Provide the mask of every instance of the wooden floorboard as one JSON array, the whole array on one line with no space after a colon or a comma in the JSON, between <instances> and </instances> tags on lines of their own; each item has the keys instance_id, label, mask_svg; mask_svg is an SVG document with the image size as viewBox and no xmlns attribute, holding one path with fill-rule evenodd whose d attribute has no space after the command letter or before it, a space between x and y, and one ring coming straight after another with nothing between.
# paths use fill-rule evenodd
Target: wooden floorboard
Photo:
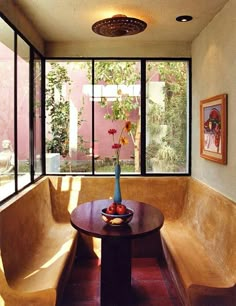
<instances>
[{"instance_id":1,"label":"wooden floorboard","mask_svg":"<svg viewBox=\"0 0 236 306\"><path fill-rule=\"evenodd\" d=\"M132 302L127 303L124 296L124 304L121 306L183 306L180 300L164 260L158 260L155 258L132 258ZM100 267L98 259L79 259L74 264L69 280L65 289L61 306L100 306ZM119 288L117 288L117 294L119 294Z\"/></svg>"}]
</instances>

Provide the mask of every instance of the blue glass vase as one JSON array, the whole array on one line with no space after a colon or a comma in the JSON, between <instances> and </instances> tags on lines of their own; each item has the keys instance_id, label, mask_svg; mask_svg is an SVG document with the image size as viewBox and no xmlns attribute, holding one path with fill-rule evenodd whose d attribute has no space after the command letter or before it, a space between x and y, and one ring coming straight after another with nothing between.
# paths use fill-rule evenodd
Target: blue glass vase
<instances>
[{"instance_id":1,"label":"blue glass vase","mask_svg":"<svg viewBox=\"0 0 236 306\"><path fill-rule=\"evenodd\" d=\"M116 164L115 167L115 184L114 195L114 199L113 199L115 203L121 203L122 201L120 186L120 177L121 169L120 164Z\"/></svg>"}]
</instances>

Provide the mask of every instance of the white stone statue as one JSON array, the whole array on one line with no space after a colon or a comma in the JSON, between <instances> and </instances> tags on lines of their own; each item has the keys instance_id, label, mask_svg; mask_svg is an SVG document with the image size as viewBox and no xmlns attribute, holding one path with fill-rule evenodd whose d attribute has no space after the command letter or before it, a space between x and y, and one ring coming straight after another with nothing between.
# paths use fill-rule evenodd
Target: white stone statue
<instances>
[{"instance_id":1,"label":"white stone statue","mask_svg":"<svg viewBox=\"0 0 236 306\"><path fill-rule=\"evenodd\" d=\"M2 146L3 150L0 153L0 174L7 174L11 172L14 168L14 153L12 149L11 142L10 140L3 140L2 142Z\"/></svg>"}]
</instances>

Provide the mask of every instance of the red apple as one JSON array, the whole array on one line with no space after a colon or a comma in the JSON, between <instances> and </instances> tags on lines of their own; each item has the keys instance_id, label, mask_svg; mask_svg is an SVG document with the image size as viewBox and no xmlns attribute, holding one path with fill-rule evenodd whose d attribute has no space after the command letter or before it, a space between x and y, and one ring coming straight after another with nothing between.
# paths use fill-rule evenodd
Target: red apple
<instances>
[{"instance_id":1,"label":"red apple","mask_svg":"<svg viewBox=\"0 0 236 306\"><path fill-rule=\"evenodd\" d=\"M106 213L109 214L116 214L116 206L118 206L114 203L113 203L106 209Z\"/></svg>"},{"instance_id":2,"label":"red apple","mask_svg":"<svg viewBox=\"0 0 236 306\"><path fill-rule=\"evenodd\" d=\"M116 210L117 214L122 215L122 214L126 214L127 210L125 205L121 204L117 204Z\"/></svg>"}]
</instances>

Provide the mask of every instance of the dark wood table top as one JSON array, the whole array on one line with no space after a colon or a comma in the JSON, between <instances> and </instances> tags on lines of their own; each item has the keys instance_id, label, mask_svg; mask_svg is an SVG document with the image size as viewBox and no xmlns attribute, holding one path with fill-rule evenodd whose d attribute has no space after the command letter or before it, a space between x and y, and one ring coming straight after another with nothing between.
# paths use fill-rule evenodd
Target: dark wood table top
<instances>
[{"instance_id":1,"label":"dark wood table top","mask_svg":"<svg viewBox=\"0 0 236 306\"><path fill-rule=\"evenodd\" d=\"M148 204L140 202L129 200L123 200L121 203L134 210L133 218L130 223L122 226L112 226L107 224L102 220L101 211L104 208L109 206L112 202L112 200L104 199L102 200L97 200L81 204L76 208L75 208L71 214L71 223L73 227L82 232L88 235L95 237L101 238L110 237L124 237L135 238L144 236L150 234L150 233L160 229L162 226L164 221L164 217L160 210Z\"/></svg>"}]
</instances>

